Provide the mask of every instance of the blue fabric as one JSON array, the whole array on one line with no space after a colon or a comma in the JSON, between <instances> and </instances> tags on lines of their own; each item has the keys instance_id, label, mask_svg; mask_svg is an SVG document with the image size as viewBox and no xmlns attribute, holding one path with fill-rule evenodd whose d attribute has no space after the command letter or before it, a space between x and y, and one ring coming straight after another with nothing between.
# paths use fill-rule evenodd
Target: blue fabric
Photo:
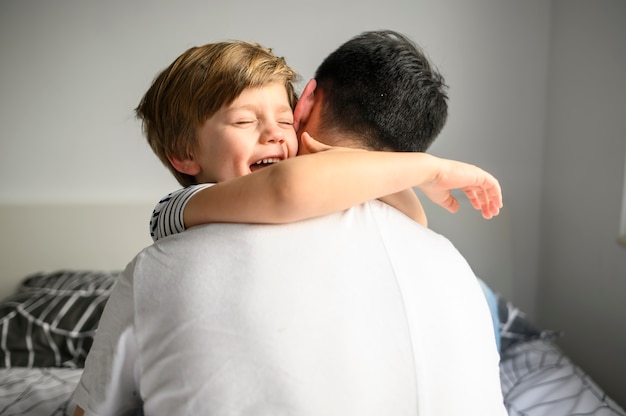
<instances>
[{"instance_id":1,"label":"blue fabric","mask_svg":"<svg viewBox=\"0 0 626 416\"><path fill-rule=\"evenodd\" d=\"M498 300L495 294L487 284L481 279L477 278L480 284L488 304L490 310L493 323L495 339L498 350L500 353L501 345L501 341L500 326L498 310Z\"/></svg>"}]
</instances>

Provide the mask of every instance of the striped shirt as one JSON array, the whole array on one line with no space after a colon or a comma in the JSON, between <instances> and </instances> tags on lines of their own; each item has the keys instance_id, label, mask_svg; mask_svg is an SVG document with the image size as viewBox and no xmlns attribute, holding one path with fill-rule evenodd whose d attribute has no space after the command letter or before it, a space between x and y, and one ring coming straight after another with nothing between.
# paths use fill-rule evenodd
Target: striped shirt
<instances>
[{"instance_id":1,"label":"striped shirt","mask_svg":"<svg viewBox=\"0 0 626 416\"><path fill-rule=\"evenodd\" d=\"M150 221L150 233L153 241L175 234L182 232L186 229L184 223L183 218L184 208L192 196L199 191L213 185L213 183L204 183L182 188L169 194L158 202L153 211Z\"/></svg>"}]
</instances>

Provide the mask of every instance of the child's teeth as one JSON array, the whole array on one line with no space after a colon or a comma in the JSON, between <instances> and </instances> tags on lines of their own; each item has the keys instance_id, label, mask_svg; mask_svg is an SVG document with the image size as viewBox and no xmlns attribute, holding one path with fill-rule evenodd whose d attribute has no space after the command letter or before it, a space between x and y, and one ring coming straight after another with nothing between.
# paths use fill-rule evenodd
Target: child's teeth
<instances>
[{"instance_id":1,"label":"child's teeth","mask_svg":"<svg viewBox=\"0 0 626 416\"><path fill-rule=\"evenodd\" d=\"M276 163L278 160L275 158L271 158L273 159L264 159L257 162L256 164L263 164Z\"/></svg>"}]
</instances>

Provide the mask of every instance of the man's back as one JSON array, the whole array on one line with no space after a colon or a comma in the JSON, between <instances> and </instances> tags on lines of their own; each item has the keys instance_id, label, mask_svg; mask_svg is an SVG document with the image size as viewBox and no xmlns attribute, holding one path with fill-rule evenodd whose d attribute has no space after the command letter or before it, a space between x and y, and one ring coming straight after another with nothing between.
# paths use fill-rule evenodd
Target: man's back
<instances>
[{"instance_id":1,"label":"man's back","mask_svg":"<svg viewBox=\"0 0 626 416\"><path fill-rule=\"evenodd\" d=\"M446 239L418 225L386 205L375 201L345 212L285 226L259 226L220 224L198 227L162 240L140 253L122 278L131 280L134 305L133 324L137 357L136 375L146 414L363 415L505 415L500 390L497 353L490 318L483 295L467 263Z\"/></svg>"}]
</instances>

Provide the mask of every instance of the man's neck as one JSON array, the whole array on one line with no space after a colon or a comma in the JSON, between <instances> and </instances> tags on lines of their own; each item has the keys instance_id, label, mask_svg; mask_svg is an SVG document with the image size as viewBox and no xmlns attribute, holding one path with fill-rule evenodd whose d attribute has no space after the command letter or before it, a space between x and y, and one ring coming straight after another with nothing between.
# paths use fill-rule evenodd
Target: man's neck
<instances>
[{"instance_id":1,"label":"man's neck","mask_svg":"<svg viewBox=\"0 0 626 416\"><path fill-rule=\"evenodd\" d=\"M314 138L319 141L330 146L350 148L365 150L372 150L367 146L362 137L349 132L333 130L321 130L317 132L317 137L313 135Z\"/></svg>"}]
</instances>

